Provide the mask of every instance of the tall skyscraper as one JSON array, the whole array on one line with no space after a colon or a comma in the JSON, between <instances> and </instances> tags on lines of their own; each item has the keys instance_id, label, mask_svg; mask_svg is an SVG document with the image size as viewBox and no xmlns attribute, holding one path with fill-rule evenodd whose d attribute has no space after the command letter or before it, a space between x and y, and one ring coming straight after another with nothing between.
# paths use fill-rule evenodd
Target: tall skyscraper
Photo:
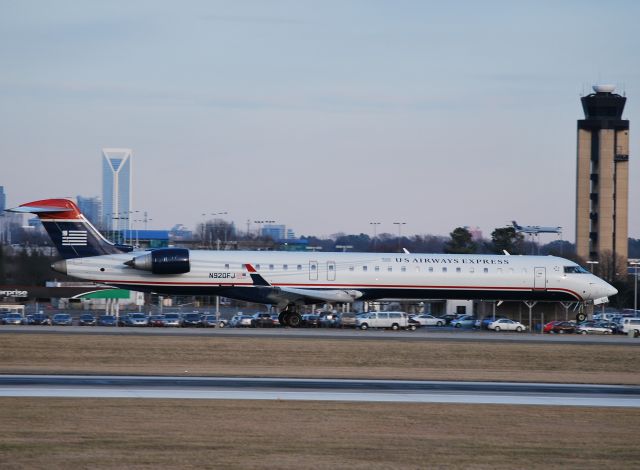
<instances>
[{"instance_id":1,"label":"tall skyscraper","mask_svg":"<svg viewBox=\"0 0 640 470\"><path fill-rule=\"evenodd\" d=\"M614 85L595 85L593 93L581 98L585 119L578 121L577 156L576 219L576 249L579 256L586 260L599 261L601 267L612 275L625 272L628 255L628 193L629 121L621 118L627 98L615 93Z\"/></svg>"},{"instance_id":2,"label":"tall skyscraper","mask_svg":"<svg viewBox=\"0 0 640 470\"><path fill-rule=\"evenodd\" d=\"M132 187L132 150L121 148L102 148L103 180L102 213L103 227L111 231L120 230L126 230L130 228L130 213L132 205L132 196L131 191Z\"/></svg>"},{"instance_id":3,"label":"tall skyscraper","mask_svg":"<svg viewBox=\"0 0 640 470\"><path fill-rule=\"evenodd\" d=\"M6 197L4 191L4 187L2 186L0 186L0 213L4 213L3 212L6 208Z\"/></svg>"}]
</instances>

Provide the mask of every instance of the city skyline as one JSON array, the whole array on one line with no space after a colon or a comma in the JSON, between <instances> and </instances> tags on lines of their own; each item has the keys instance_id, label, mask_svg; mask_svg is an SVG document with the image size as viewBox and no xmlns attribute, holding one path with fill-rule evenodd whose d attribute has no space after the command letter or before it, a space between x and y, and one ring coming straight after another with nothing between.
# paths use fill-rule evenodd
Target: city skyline
<instances>
[{"instance_id":1,"label":"city skyline","mask_svg":"<svg viewBox=\"0 0 640 470\"><path fill-rule=\"evenodd\" d=\"M635 50L640 34L634 24L640 5L630 1L562 3L461 2L455 5L411 1L389 2L190 2L187 6L147 2L80 5L65 1L6 4L0 17L0 55L7 67L0 81L3 91L1 156L7 207L42 198L97 194L101 176L95 157L103 147L117 146L136 150L134 209L149 212L150 228L183 224L195 228L204 213L227 212L226 218L243 228L248 220L272 220L295 228L297 234L397 232L394 222L403 221L402 234L446 235L458 226L479 226L486 235L515 219L526 225L563 226L563 240L575 241L575 196L576 122L581 116L580 96L590 94L593 83L613 83L628 100L623 118L631 121L629 180L629 237L640 238L640 166L633 161L640 151L633 123L639 121L640 69ZM615 36L615 45L601 39Z\"/></svg>"}]
</instances>

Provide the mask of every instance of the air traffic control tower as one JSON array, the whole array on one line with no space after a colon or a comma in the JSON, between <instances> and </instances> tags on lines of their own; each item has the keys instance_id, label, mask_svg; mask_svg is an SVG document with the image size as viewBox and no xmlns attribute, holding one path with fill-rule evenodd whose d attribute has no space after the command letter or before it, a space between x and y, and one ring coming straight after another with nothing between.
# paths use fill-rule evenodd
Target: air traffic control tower
<instances>
[{"instance_id":1,"label":"air traffic control tower","mask_svg":"<svg viewBox=\"0 0 640 470\"><path fill-rule=\"evenodd\" d=\"M613 263L613 272L619 271L619 263L626 267L628 255L628 199L629 121L621 118L627 98L615 93L614 85L595 85L593 93L581 98L585 119L578 120L577 157L576 226L576 250L578 255L586 260Z\"/></svg>"}]
</instances>

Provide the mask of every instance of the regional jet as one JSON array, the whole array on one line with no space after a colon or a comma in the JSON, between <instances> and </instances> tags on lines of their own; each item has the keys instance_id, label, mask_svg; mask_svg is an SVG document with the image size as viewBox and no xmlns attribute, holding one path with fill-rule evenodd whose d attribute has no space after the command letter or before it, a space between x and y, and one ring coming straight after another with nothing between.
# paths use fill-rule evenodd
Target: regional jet
<instances>
[{"instance_id":1,"label":"regional jet","mask_svg":"<svg viewBox=\"0 0 640 470\"><path fill-rule=\"evenodd\" d=\"M516 221L512 221L512 225L517 232L525 233L533 235L536 235L540 233L562 233L562 226L525 226L519 225Z\"/></svg>"},{"instance_id":2,"label":"regional jet","mask_svg":"<svg viewBox=\"0 0 640 470\"><path fill-rule=\"evenodd\" d=\"M552 256L469 255L447 254L387 253L323 253L263 251L216 251L179 248L162 248L146 251L135 251L133 246L115 244L107 240L82 214L73 201L66 199L45 199L24 204L9 211L37 214L63 259L55 262L51 267L56 271L81 279L125 289L169 295L216 295L241 300L278 306L282 325L300 326L302 305L327 302L351 303L357 300L398 299L470 299L538 301L600 302L617 293L616 289L572 261Z\"/></svg>"}]
</instances>

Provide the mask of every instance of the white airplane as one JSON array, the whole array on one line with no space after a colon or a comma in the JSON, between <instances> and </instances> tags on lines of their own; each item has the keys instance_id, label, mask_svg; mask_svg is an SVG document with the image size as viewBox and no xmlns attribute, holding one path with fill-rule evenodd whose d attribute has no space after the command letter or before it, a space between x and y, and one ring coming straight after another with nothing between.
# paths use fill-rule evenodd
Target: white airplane
<instances>
[{"instance_id":1,"label":"white airplane","mask_svg":"<svg viewBox=\"0 0 640 470\"><path fill-rule=\"evenodd\" d=\"M512 221L512 224L516 231L533 235L536 235L540 233L562 233L562 226L551 227L553 226L525 226L519 225L516 221Z\"/></svg>"},{"instance_id":2,"label":"white airplane","mask_svg":"<svg viewBox=\"0 0 640 470\"><path fill-rule=\"evenodd\" d=\"M182 248L163 248L147 251L134 251L132 246L114 244L105 239L80 212L70 199L47 199L24 204L9 211L37 214L63 259L51 265L54 270L78 278L125 289L169 295L217 295L235 299L279 306L281 323L290 326L300 326L300 306L323 302L351 303L357 300L394 299L461 299L600 302L617 293L616 289L572 261L551 256L466 255L446 254L377 253L344 253L190 250Z\"/></svg>"}]
</instances>

